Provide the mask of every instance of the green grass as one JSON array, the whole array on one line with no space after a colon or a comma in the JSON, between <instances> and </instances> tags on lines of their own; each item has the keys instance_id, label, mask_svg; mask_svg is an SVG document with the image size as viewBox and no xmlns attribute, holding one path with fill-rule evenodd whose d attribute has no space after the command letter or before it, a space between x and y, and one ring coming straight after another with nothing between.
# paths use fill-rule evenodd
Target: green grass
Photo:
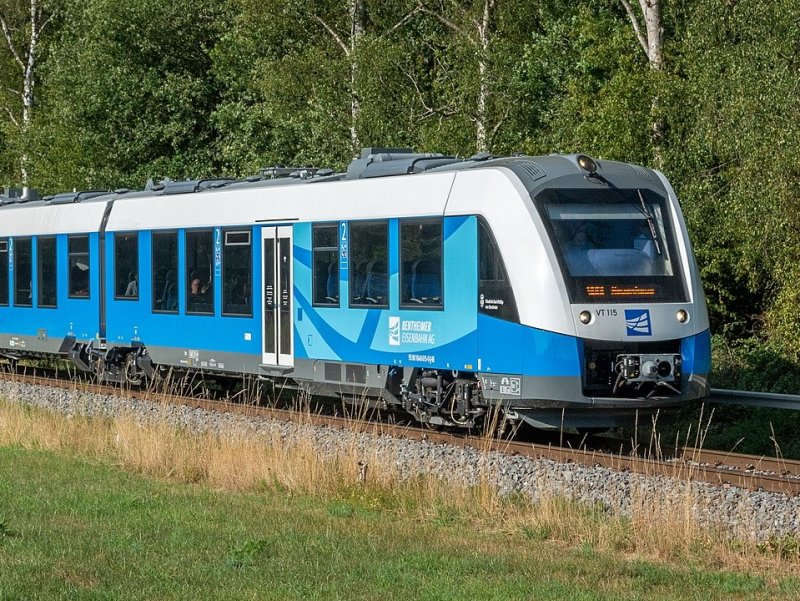
<instances>
[{"instance_id":1,"label":"green grass","mask_svg":"<svg viewBox=\"0 0 800 601\"><path fill-rule=\"evenodd\" d=\"M574 548L549 540L547 532L504 532L498 528L475 533L455 519L408 519L389 511L361 506L358 497L319 499L270 488L254 493L215 492L204 487L152 481L99 464L47 452L0 448L0 599L382 599L727 599L731 598L794 599L800 594L800 583L789 578L771 583L756 575L702 570L696 567L658 565L596 552L588 543Z\"/></svg>"}]
</instances>

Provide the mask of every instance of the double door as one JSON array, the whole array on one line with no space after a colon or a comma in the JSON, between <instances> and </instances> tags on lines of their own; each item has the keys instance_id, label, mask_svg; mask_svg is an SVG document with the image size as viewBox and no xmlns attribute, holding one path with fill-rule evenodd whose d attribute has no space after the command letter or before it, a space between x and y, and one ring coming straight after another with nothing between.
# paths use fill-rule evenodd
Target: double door
<instances>
[{"instance_id":1,"label":"double door","mask_svg":"<svg viewBox=\"0 0 800 601\"><path fill-rule=\"evenodd\" d=\"M292 261L292 226L267 226L262 228L263 270L263 311L264 321L262 362L266 365L285 367L293 367L293 297L292 290L293 284Z\"/></svg>"}]
</instances>

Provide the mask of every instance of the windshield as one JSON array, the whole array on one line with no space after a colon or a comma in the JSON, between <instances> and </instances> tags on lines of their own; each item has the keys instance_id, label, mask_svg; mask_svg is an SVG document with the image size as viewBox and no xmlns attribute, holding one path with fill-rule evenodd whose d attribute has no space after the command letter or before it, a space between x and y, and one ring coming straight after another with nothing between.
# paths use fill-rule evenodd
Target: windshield
<instances>
[{"instance_id":1,"label":"windshield","mask_svg":"<svg viewBox=\"0 0 800 601\"><path fill-rule=\"evenodd\" d=\"M665 200L649 190L550 190L536 200L552 237L567 279L572 283L572 295L574 300L597 300L614 297L654 297L660 300L680 300L683 295L672 235Z\"/></svg>"},{"instance_id":2,"label":"windshield","mask_svg":"<svg viewBox=\"0 0 800 601\"><path fill-rule=\"evenodd\" d=\"M643 275L674 275L667 249L657 240L664 240L663 221L660 207L650 205L648 209L656 225L656 238L652 235L646 216L630 204L605 204L600 214L595 207L582 204L567 204L548 206L548 213L552 222L557 242L565 258L571 276L602 275L614 276Z\"/></svg>"}]
</instances>

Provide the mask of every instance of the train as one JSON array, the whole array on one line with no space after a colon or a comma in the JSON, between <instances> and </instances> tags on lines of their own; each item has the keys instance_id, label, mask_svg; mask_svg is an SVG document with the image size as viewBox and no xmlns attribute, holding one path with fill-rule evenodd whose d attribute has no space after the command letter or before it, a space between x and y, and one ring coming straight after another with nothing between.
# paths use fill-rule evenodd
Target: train
<instances>
[{"instance_id":1,"label":"train","mask_svg":"<svg viewBox=\"0 0 800 601\"><path fill-rule=\"evenodd\" d=\"M693 403L708 396L711 347L706 304L684 218L674 189L662 173L645 167L591 157L586 154L460 158L402 148L366 148L343 172L305 167L271 167L250 178L148 182L144 190L92 190L69 192L33 200L7 198L0 201L0 356L6 361L60 358L103 381L142 385L173 369L220 377L254 377L327 397L357 399L409 415L421 423L440 427L477 428L497 409L507 423L543 428L606 429Z\"/></svg>"}]
</instances>

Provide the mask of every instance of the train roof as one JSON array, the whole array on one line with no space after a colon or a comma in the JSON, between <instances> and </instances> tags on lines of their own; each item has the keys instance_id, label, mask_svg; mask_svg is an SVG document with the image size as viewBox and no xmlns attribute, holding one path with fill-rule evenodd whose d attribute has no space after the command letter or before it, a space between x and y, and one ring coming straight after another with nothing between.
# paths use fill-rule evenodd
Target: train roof
<instances>
[{"instance_id":1,"label":"train roof","mask_svg":"<svg viewBox=\"0 0 800 601\"><path fill-rule=\"evenodd\" d=\"M374 205L390 202L395 216L422 214L442 214L453 179L458 172L504 168L513 172L531 196L561 177L588 173L579 164L580 155L514 156L498 157L483 153L465 159L433 153L417 153L408 148L365 148L344 172L308 167L267 167L255 176L239 180L230 178L211 178L181 181L166 180L156 183L149 181L143 190L118 189L113 191L93 190L68 192L26 202L22 199L4 199L0 206L0 235L35 235L40 233L98 231L108 204L113 201L115 205L109 229L160 227L198 227L212 224L212 215L191 215L193 211L188 196L205 198L216 204L217 216L221 205L228 214L231 208L227 192L238 190L237 205L241 200L250 212L259 213L259 203L264 221L301 219L300 214L312 219L369 218L386 213ZM662 187L654 171L629 164L591 159L597 171L612 179L617 187L642 186ZM299 210L304 196L330 200L329 209ZM35 219L10 219L11 213L23 209L29 218L34 216L26 210L39 208ZM263 194L264 189L274 189L272 206L266 211ZM132 218L137 209L128 204L138 198L142 203L133 203L145 214ZM366 188L355 182L371 179L375 184ZM323 184L338 182L337 193ZM207 202L202 202L202 213L208 213ZM397 177L427 174L424 178ZM307 186L313 186L315 191L310 195Z\"/></svg>"}]
</instances>

